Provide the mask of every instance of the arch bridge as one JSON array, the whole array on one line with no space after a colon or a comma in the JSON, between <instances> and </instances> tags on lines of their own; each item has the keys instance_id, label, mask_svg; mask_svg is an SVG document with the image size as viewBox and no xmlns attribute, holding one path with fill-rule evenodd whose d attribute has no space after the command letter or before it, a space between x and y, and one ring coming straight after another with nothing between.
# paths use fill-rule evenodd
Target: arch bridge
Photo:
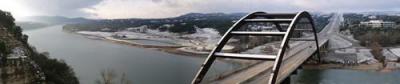
<instances>
[{"instance_id":1,"label":"arch bridge","mask_svg":"<svg viewBox=\"0 0 400 84\"><path fill-rule=\"evenodd\" d=\"M283 83L285 79L295 72L298 67L315 54L319 59L319 49L324 46L327 42L325 38L327 30L325 29L318 34L312 18L309 12L303 11L296 13L276 13L256 12L248 14L239 20L227 31L214 49L210 53L193 80L192 84L200 84L215 60L219 58L243 59L248 60L263 60L262 62L245 70L236 73L220 80L216 81L216 83L225 84L230 84L245 83L251 80L256 80L261 79L260 82L271 84L276 84ZM233 45L241 47L245 47L245 49L251 48L255 45L264 43L266 42L273 42L277 43L277 50L271 53L255 54L247 54L241 53L244 49L239 49L234 53L230 52L226 52L222 49L227 45ZM240 39L238 44L228 44L233 39ZM259 41L252 43L247 41ZM258 75L258 79L253 78ZM316 37L321 35L325 37Z\"/></svg>"}]
</instances>

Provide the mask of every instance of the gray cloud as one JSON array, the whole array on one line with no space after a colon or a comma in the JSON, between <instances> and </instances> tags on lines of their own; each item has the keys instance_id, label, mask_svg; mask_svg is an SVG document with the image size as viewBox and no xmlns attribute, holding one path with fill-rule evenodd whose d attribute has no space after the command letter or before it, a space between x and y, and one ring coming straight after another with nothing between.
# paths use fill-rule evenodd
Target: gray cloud
<instances>
[{"instance_id":1,"label":"gray cloud","mask_svg":"<svg viewBox=\"0 0 400 84\"><path fill-rule=\"evenodd\" d=\"M22 5L17 7L25 7L23 11L16 11L21 15L26 15L24 11L28 10L32 12L32 15L53 15L75 17L106 18L157 18L179 16L179 15L191 12L201 12L205 13L212 12L225 12L229 13L234 12L243 12L260 11L277 12L298 11L302 10L317 11L365 11L388 10L400 10L399 0L14 0L20 5ZM13 8L7 8L11 11L14 11ZM5 4L0 3L0 8ZM9 1L1 1L4 2L11 2Z\"/></svg>"},{"instance_id":2,"label":"gray cloud","mask_svg":"<svg viewBox=\"0 0 400 84\"><path fill-rule=\"evenodd\" d=\"M82 8L84 8L89 7L96 4L100 2L102 0L17 0L20 4L28 7L36 12L40 15L52 15L67 16L72 17L83 16L87 16L90 14L88 14L79 10Z\"/></svg>"},{"instance_id":3,"label":"gray cloud","mask_svg":"<svg viewBox=\"0 0 400 84\"><path fill-rule=\"evenodd\" d=\"M302 10L317 11L365 11L388 10L399 10L400 6L398 4L400 1L398 0L133 0L103 0L102 2L87 9L84 11L93 15L90 17L99 18L127 18L132 17L153 18L168 17L175 16L186 13L191 12L239 12L262 11L298 11ZM113 13L106 13L111 12Z\"/></svg>"}]
</instances>

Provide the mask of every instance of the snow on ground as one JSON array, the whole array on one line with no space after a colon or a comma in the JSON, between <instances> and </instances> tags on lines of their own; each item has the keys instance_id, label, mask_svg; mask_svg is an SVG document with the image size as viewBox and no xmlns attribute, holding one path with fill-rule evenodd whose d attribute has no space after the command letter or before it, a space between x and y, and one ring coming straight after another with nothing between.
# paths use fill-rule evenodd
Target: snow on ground
<instances>
[{"instance_id":1,"label":"snow on ground","mask_svg":"<svg viewBox=\"0 0 400 84\"><path fill-rule=\"evenodd\" d=\"M195 49L208 50L212 50L218 42L221 37L221 36L218 31L212 28L196 28L196 33L190 34L181 34L168 32L164 32L157 30L147 29L145 33L135 32L134 32L127 30L115 32L110 32L90 31L79 31L76 33L87 35L102 37L106 38L111 37L122 40L127 40L144 39L148 40L161 41L159 42L165 41L177 44L184 46L189 46L193 48L184 48L187 49ZM229 49L233 49L233 47L228 47Z\"/></svg>"},{"instance_id":2,"label":"snow on ground","mask_svg":"<svg viewBox=\"0 0 400 84\"><path fill-rule=\"evenodd\" d=\"M338 53L356 53L356 49L350 48L348 49L344 49L336 50L333 52Z\"/></svg>"},{"instance_id":3,"label":"snow on ground","mask_svg":"<svg viewBox=\"0 0 400 84\"><path fill-rule=\"evenodd\" d=\"M112 34L117 35L121 36L123 35L126 37L123 39L148 39L155 38L153 36L149 36L145 34L141 33L132 32L126 31L118 31L120 32L115 32Z\"/></svg>"},{"instance_id":4,"label":"snow on ground","mask_svg":"<svg viewBox=\"0 0 400 84\"><path fill-rule=\"evenodd\" d=\"M199 29L201 28L196 28L196 33L183 35L179 37L188 38L190 38L190 41L188 42L181 42L182 44L186 43L190 43L189 46L192 46L196 48L194 49L200 50L212 50L218 42L221 37L219 34L219 32L214 29L210 28L205 28ZM231 46L227 46L222 49L226 50L233 49L233 47Z\"/></svg>"},{"instance_id":5,"label":"snow on ground","mask_svg":"<svg viewBox=\"0 0 400 84\"><path fill-rule=\"evenodd\" d=\"M298 41L290 42L289 40L289 47L296 47L302 44L307 43L303 41ZM315 45L315 44L314 43L314 45Z\"/></svg>"},{"instance_id":6,"label":"snow on ground","mask_svg":"<svg viewBox=\"0 0 400 84\"><path fill-rule=\"evenodd\" d=\"M156 30L148 29L146 33L147 34L153 35L166 36L173 36L178 35L176 33L166 32L162 32L158 30Z\"/></svg>"},{"instance_id":7,"label":"snow on ground","mask_svg":"<svg viewBox=\"0 0 400 84\"><path fill-rule=\"evenodd\" d=\"M11 59L21 58L25 58L26 56L26 54L23 47L16 47L12 49L12 53L8 55L8 58Z\"/></svg>"},{"instance_id":8,"label":"snow on ground","mask_svg":"<svg viewBox=\"0 0 400 84\"><path fill-rule=\"evenodd\" d=\"M390 51L398 57L400 57L400 48L393 48L389 49Z\"/></svg>"},{"instance_id":9,"label":"snow on ground","mask_svg":"<svg viewBox=\"0 0 400 84\"><path fill-rule=\"evenodd\" d=\"M384 49L382 52L385 57L387 61L398 61L399 57L400 58L399 54L400 56L400 48L393 48L391 49Z\"/></svg>"},{"instance_id":10,"label":"snow on ground","mask_svg":"<svg viewBox=\"0 0 400 84\"><path fill-rule=\"evenodd\" d=\"M365 63L370 64L379 62L374 58L374 57L370 51L370 49L361 49L357 50L360 52L357 53L357 57L358 63Z\"/></svg>"},{"instance_id":11,"label":"snow on ground","mask_svg":"<svg viewBox=\"0 0 400 84\"><path fill-rule=\"evenodd\" d=\"M359 49L350 48L346 49L342 49L336 50L333 52L328 53L326 56L322 56L322 60L324 60L326 62L340 63L344 64L348 64L359 63L357 64L364 63L369 64L376 63L378 62L370 52L370 49Z\"/></svg>"},{"instance_id":12,"label":"snow on ground","mask_svg":"<svg viewBox=\"0 0 400 84\"><path fill-rule=\"evenodd\" d=\"M329 40L330 41L329 44L330 46L329 47L333 49L342 48L351 47L352 45L352 43L336 35L332 35L331 39L330 37Z\"/></svg>"},{"instance_id":13,"label":"snow on ground","mask_svg":"<svg viewBox=\"0 0 400 84\"><path fill-rule=\"evenodd\" d=\"M357 56L354 49L341 49L337 50L332 51L334 52L329 52L326 56L322 56L322 60L326 62L332 63L336 63L347 64L357 63L357 59L356 55Z\"/></svg>"},{"instance_id":14,"label":"snow on ground","mask_svg":"<svg viewBox=\"0 0 400 84\"><path fill-rule=\"evenodd\" d=\"M345 37L349 38L348 39L353 41L354 42L361 43L359 41L355 39L353 35L346 35Z\"/></svg>"},{"instance_id":15,"label":"snow on ground","mask_svg":"<svg viewBox=\"0 0 400 84\"><path fill-rule=\"evenodd\" d=\"M321 58L324 62L333 63L348 64L351 62L353 63L357 60L356 59L354 55L354 53L329 53L326 55L321 57Z\"/></svg>"},{"instance_id":16,"label":"snow on ground","mask_svg":"<svg viewBox=\"0 0 400 84\"><path fill-rule=\"evenodd\" d=\"M216 44L219 40L222 37L218 34L220 33L214 29L210 28L206 28L200 29L201 28L196 28L196 33L187 35L184 35L184 37L200 38L205 38L204 42L206 43L204 44Z\"/></svg>"},{"instance_id":17,"label":"snow on ground","mask_svg":"<svg viewBox=\"0 0 400 84\"><path fill-rule=\"evenodd\" d=\"M112 32L107 32L93 31L79 31L76 33L88 35L92 35L104 37L108 37L113 35Z\"/></svg>"},{"instance_id":18,"label":"snow on ground","mask_svg":"<svg viewBox=\"0 0 400 84\"><path fill-rule=\"evenodd\" d=\"M243 52L240 53L247 54L272 54L270 55L275 54L273 55L277 54L278 50L279 52L279 48L276 46L279 46L279 42L273 42L269 43L255 47L251 49L247 50Z\"/></svg>"}]
</instances>

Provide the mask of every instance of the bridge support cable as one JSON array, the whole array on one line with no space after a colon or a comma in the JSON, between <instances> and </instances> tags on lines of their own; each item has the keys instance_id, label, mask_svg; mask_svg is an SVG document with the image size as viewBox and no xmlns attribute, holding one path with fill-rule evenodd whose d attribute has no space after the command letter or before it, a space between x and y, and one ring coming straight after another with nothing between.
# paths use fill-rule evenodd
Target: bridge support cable
<instances>
[{"instance_id":1,"label":"bridge support cable","mask_svg":"<svg viewBox=\"0 0 400 84\"><path fill-rule=\"evenodd\" d=\"M269 84L276 84L282 82L282 81L277 80L283 57L288 52L284 52L289 48L289 41L310 42L315 42L316 46L316 54L319 54L318 41L315 27L310 14L307 12L304 11L296 13L273 13L257 12L251 13L243 17L239 20L224 34L220 40L217 45L210 53L203 64L201 65L200 69L193 80L192 79L192 84L200 84L203 79L213 63L217 57L220 58L246 59L249 60L258 60L273 61L274 64L272 68L272 72L269 77ZM228 40L234 36L244 36L242 35L253 36L278 36L282 38L282 43L280 44L280 48L277 55L250 54L230 53L226 53L222 52L222 48L227 44ZM259 23L262 22L268 22L273 24L278 31L247 31L239 30L242 26L248 23ZM313 38L309 37L305 38L290 38L294 35L301 34L303 33L298 33L294 34L294 32L298 32L300 31L308 31L313 33ZM310 24L311 29L299 29L295 27L304 19L307 20L308 24ZM279 25L281 23L289 23L288 27L285 29L283 26Z\"/></svg>"}]
</instances>

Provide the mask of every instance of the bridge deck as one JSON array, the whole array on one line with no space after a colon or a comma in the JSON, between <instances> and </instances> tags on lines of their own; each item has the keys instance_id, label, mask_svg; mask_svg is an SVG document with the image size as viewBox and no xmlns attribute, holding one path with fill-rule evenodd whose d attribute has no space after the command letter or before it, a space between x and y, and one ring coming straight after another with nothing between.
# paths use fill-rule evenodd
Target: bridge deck
<instances>
[{"instance_id":1,"label":"bridge deck","mask_svg":"<svg viewBox=\"0 0 400 84\"><path fill-rule=\"evenodd\" d=\"M223 84L235 84L247 82L251 80L252 80L258 84L265 84L268 82L271 71L273 67L274 61L266 61L261 63L260 63L252 67L235 74L232 75L228 77L217 81L212 83ZM311 44L316 45L311 42L305 42L301 44L293 47L292 49L288 50L288 54L284 56L283 60L284 60L278 77L278 81L282 81L283 80L293 72L299 66L311 56L315 53L316 49L315 46L310 46L313 45ZM328 42L325 40L321 40L321 42L320 46L321 46L326 42ZM310 48L311 49L306 49L306 48Z\"/></svg>"},{"instance_id":2,"label":"bridge deck","mask_svg":"<svg viewBox=\"0 0 400 84\"><path fill-rule=\"evenodd\" d=\"M274 64L274 61L267 61L263 62L241 71L233 74L227 77L220 79L221 80L210 82L213 84L238 84L242 83L259 84L268 84L270 73L271 75ZM316 52L315 44L312 44L315 42L303 42L299 44L301 45L291 46L291 48L286 51L285 56L283 56L282 63L278 75L277 79L277 83L280 83L285 79L302 64L310 57ZM320 32L317 34L319 43L318 47L321 47L328 43L328 38L339 31L339 26L342 15L335 15L330 19L330 23L326 25L324 29Z\"/></svg>"},{"instance_id":3,"label":"bridge deck","mask_svg":"<svg viewBox=\"0 0 400 84\"><path fill-rule=\"evenodd\" d=\"M274 61L265 61L263 62L258 64L252 67L246 69L238 73L233 74L226 78L214 82L212 83L223 84L234 84L243 83L251 81L255 84L267 84L269 79L269 77L272 72ZM312 43L314 42L304 42L301 44L296 46L292 46L293 48L289 50L288 49L288 54L284 56L283 61L282 67L281 68L280 73L278 76L278 82L280 82L286 78L288 76L301 65L305 61L316 52L315 47L310 45L316 45ZM321 39L320 37L320 43L319 47L323 46L327 41L327 39ZM311 49L306 49L306 48L310 48Z\"/></svg>"},{"instance_id":4,"label":"bridge deck","mask_svg":"<svg viewBox=\"0 0 400 84\"><path fill-rule=\"evenodd\" d=\"M278 83L283 81L286 78L293 72L302 64L313 54L315 53L315 50L309 49L305 50L304 50L295 54L295 56L291 56L291 57L285 59L283 62L280 72L278 76ZM272 72L264 72L258 75L253 77L250 82L252 84L267 84L269 80L269 74ZM321 46L327 42L327 40L324 40L320 46ZM249 82L249 80L246 81ZM272 70L272 67L271 68Z\"/></svg>"}]
</instances>

